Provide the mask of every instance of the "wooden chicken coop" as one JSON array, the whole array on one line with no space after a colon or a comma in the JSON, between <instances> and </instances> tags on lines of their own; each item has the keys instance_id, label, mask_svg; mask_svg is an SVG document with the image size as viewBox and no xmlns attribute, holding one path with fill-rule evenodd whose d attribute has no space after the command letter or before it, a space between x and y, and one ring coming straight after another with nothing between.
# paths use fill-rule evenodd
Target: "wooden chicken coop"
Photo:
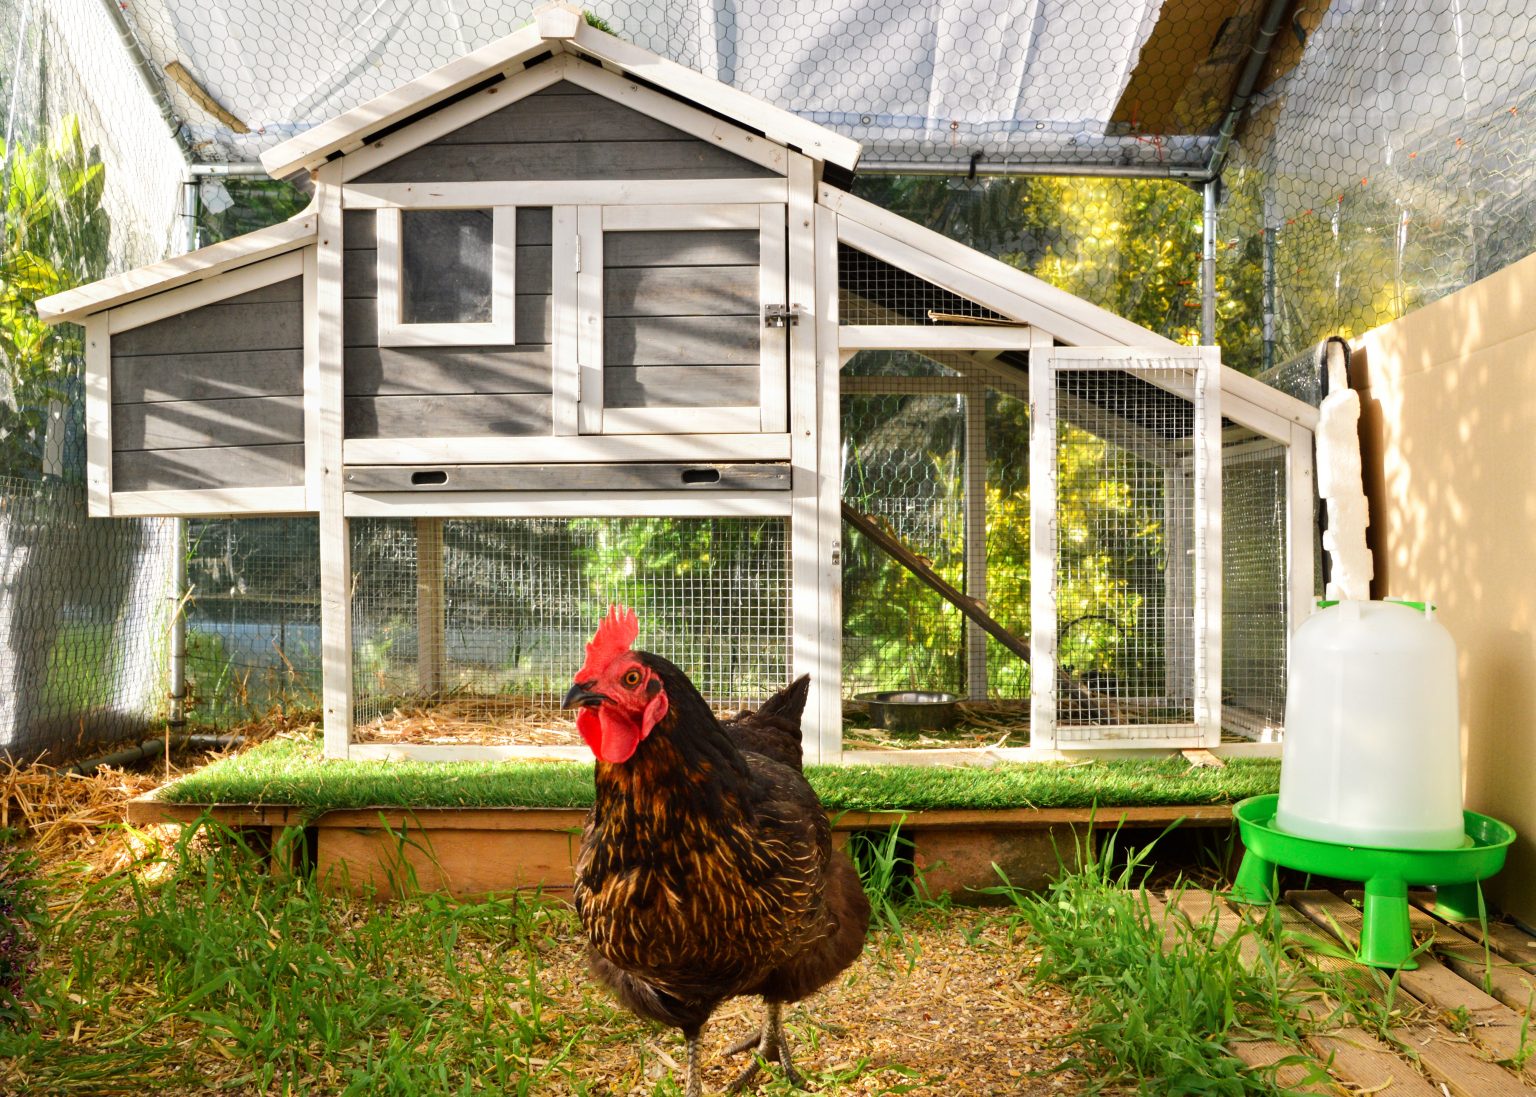
<instances>
[{"instance_id":1,"label":"wooden chicken coop","mask_svg":"<svg viewBox=\"0 0 1536 1097\"><path fill-rule=\"evenodd\" d=\"M1211 745L1223 730L1223 478L1256 453L1277 473L1284 520L1269 538L1287 578L1262 601L1283 633L1312 600L1312 408L1222 366L1217 349L1183 347L850 194L856 143L587 25L576 10L551 8L532 25L269 150L262 163L278 179L307 171L315 198L295 219L50 298L39 307L44 319L86 326L90 511L93 516L318 515L320 549L325 740L330 756L381 754L354 739L359 662L356 527L381 521L412 541L415 663L422 693L441 691L454 598L444 594L444 522L668 518L772 523L785 596L765 610L782 641L778 670L813 675L805 731L809 759L842 757L842 384L851 395L910 390L913 378L843 370L863 354L905 353L937 365L923 385L992 386L1028 403L1028 437L994 439L1028 465L1032 574L1026 626L1011 630L1029 654L1033 748ZM1137 687L1106 687L1060 652L1085 609L1070 603L1072 560L1057 482L1069 449L1086 445L1154 499L1162 529L1156 583L1157 650ZM454 746L390 747L390 753L435 759L465 753Z\"/></svg>"}]
</instances>

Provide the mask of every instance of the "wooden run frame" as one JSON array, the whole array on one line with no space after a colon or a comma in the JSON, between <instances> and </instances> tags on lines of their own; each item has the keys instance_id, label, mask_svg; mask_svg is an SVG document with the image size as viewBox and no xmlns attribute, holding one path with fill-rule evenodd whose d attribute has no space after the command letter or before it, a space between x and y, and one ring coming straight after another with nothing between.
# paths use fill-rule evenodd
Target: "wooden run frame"
<instances>
[{"instance_id":1,"label":"wooden run frame","mask_svg":"<svg viewBox=\"0 0 1536 1097\"><path fill-rule=\"evenodd\" d=\"M1221 388L1221 365L1217 348L1151 349L1042 347L1031 355L1030 384L1031 422L1031 584L1032 600L1031 747L1038 749L1065 750L1215 747L1220 744L1221 728ZM1095 735L1078 728L1070 739L1063 736L1058 715L1061 677L1056 660L1059 636L1058 587L1058 424L1064 419L1056 377L1061 370L1126 369L1140 379L1182 394L1192 408L1193 432L1187 453L1173 453L1169 471L1187 467L1192 473L1191 489L1193 584L1189 625L1192 629L1192 722L1187 725L1106 725L1103 734ZM1178 361L1188 364L1178 377L1156 375Z\"/></svg>"}]
</instances>

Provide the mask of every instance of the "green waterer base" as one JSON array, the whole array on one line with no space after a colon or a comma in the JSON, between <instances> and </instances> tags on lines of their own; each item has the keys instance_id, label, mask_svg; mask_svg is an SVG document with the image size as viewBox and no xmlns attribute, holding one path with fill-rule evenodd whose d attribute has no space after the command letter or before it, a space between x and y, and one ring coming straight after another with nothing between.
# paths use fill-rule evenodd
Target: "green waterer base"
<instances>
[{"instance_id":1,"label":"green waterer base","mask_svg":"<svg viewBox=\"0 0 1536 1097\"><path fill-rule=\"evenodd\" d=\"M1233 808L1246 851L1229 898L1239 903L1268 905L1275 900L1277 866L1342 879L1363 880L1365 893L1359 962L1384 969L1415 969L1407 899L1409 886L1437 886L1436 914L1450 921L1477 919L1479 912L1478 882L1500 871L1516 832L1504 822L1471 811L1463 812L1470 845L1448 850L1414 850L1373 847L1301 837L1277 829L1274 822L1278 796L1274 794L1246 799Z\"/></svg>"}]
</instances>

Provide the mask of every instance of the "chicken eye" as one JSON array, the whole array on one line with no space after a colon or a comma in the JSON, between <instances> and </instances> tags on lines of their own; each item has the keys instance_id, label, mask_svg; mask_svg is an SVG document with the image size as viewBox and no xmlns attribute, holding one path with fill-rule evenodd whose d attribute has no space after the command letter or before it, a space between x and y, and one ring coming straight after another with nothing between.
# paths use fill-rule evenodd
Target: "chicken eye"
<instances>
[{"instance_id":1,"label":"chicken eye","mask_svg":"<svg viewBox=\"0 0 1536 1097\"><path fill-rule=\"evenodd\" d=\"M632 688L636 687L640 684L642 677L641 673L637 668L633 668L624 674L622 681L625 686Z\"/></svg>"}]
</instances>

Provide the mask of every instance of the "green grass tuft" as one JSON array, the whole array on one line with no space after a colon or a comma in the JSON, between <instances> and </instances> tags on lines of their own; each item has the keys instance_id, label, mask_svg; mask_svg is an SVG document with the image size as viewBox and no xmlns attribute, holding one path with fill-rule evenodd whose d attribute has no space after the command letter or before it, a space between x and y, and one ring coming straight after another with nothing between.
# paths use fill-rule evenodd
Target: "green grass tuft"
<instances>
[{"instance_id":1,"label":"green grass tuft","mask_svg":"<svg viewBox=\"0 0 1536 1097\"><path fill-rule=\"evenodd\" d=\"M184 777L160 791L161 800L184 804L262 804L299 806L312 814L338 809L380 807L480 807L585 808L593 801L591 764L563 762L462 762L438 763L325 760L317 739L274 739ZM1179 806L1229 803L1278 790L1279 763L1273 760L1234 760L1222 768L1190 766L1180 758L1145 761L1005 764L993 767L887 766L808 766L807 776L830 811L909 811L953 809L1064 808L1103 806Z\"/></svg>"}]
</instances>

